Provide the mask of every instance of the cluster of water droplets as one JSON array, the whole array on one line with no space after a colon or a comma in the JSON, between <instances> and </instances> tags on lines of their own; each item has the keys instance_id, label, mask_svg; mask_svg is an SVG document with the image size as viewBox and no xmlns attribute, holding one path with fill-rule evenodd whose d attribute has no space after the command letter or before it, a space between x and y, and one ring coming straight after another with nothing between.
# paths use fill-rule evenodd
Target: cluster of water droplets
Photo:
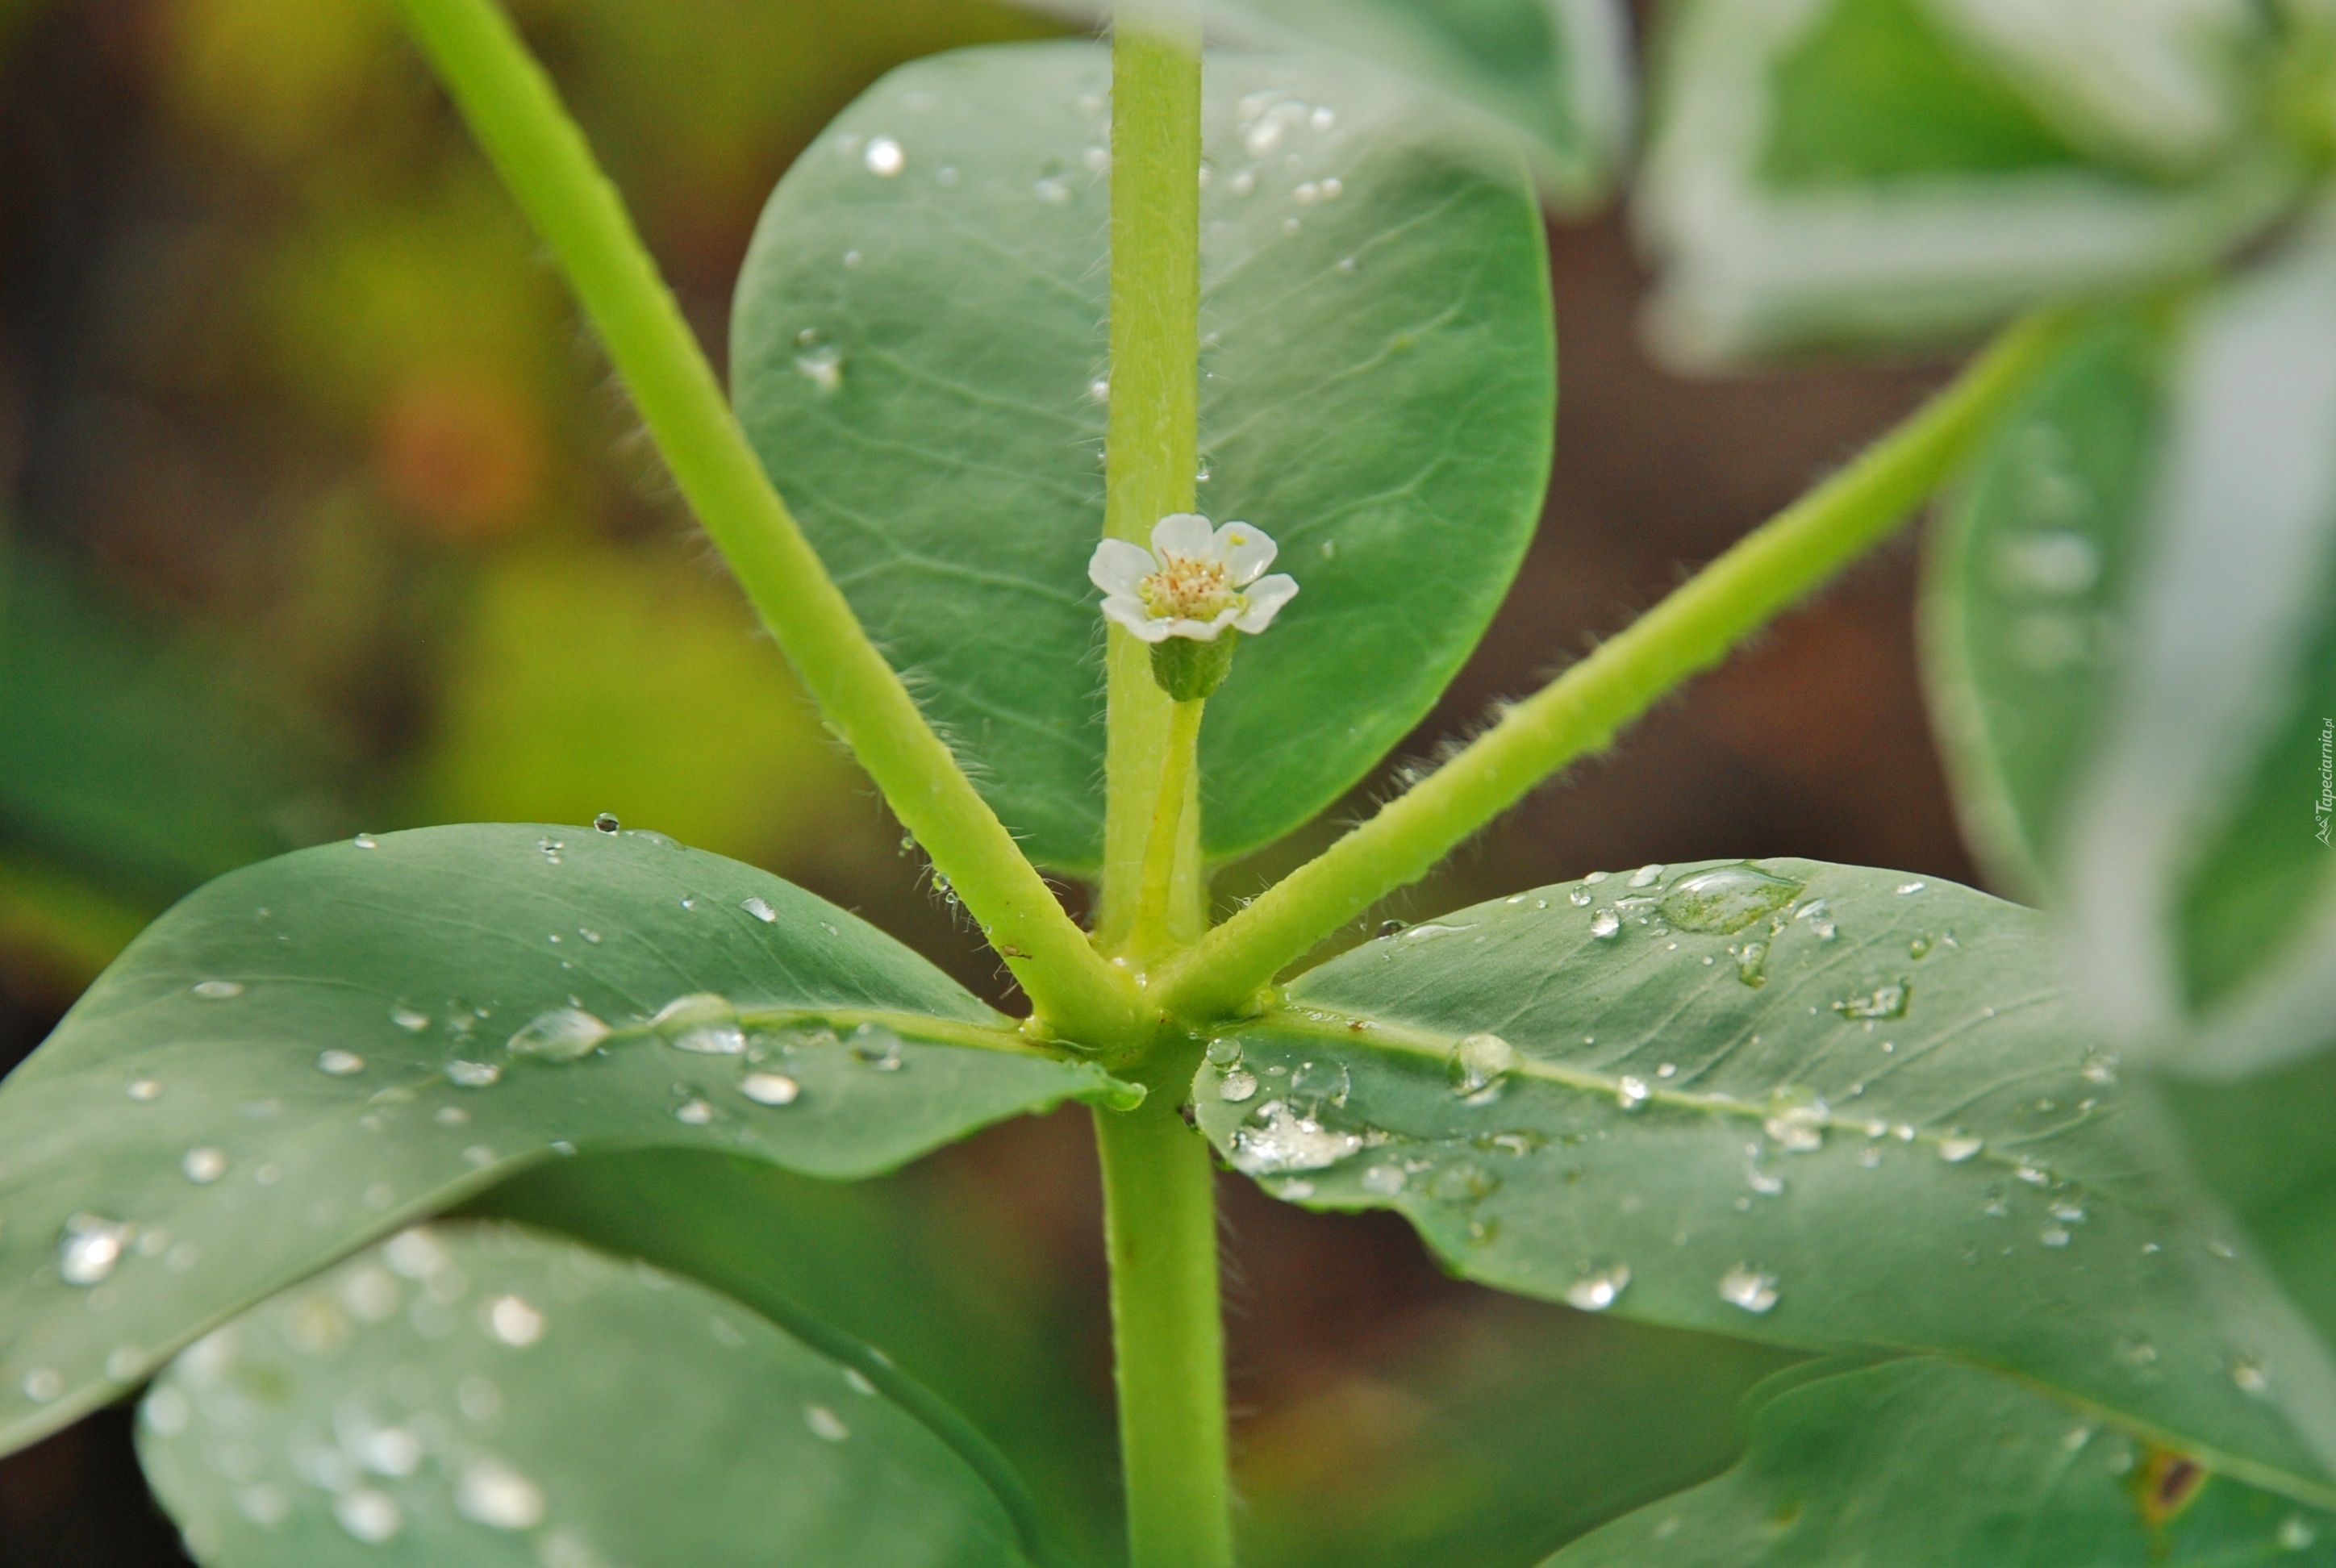
<instances>
[{"instance_id":1,"label":"cluster of water droplets","mask_svg":"<svg viewBox=\"0 0 2336 1568\"><path fill-rule=\"evenodd\" d=\"M2069 442L2059 430L2039 422L2022 428L2010 438L2006 470L1998 477L2011 517L2019 526L1996 535L1983 565L2010 617L2001 642L2020 665L2039 674L2053 675L2086 667L2114 643L2110 618L2097 595L2104 578L2102 554L2091 533L2098 504L2088 483L2076 472Z\"/></svg>"}]
</instances>

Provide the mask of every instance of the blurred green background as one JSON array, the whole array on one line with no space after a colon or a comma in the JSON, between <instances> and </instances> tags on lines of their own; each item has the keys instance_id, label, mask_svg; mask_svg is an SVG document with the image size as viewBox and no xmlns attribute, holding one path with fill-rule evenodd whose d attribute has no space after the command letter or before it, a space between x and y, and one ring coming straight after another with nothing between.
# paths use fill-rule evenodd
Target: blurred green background
<instances>
[{"instance_id":1,"label":"blurred green background","mask_svg":"<svg viewBox=\"0 0 2336 1568\"><path fill-rule=\"evenodd\" d=\"M551 272L376 0L0 0L0 1063L20 1058L139 924L200 880L258 857L356 831L464 820L586 821L599 811L771 868L863 913L1006 1005L1000 970L930 889L865 781L828 741L668 486ZM1437 1275L1397 1221L1307 1216L1228 1178L1224 1190L1245 1559L1258 1568L1527 1563L1594 1522L1720 1468L1735 1449L1734 1400L1776 1358L1494 1296ZM825 1306L963 1402L1024 1464L1066 1535L1096 1563L1117 1553L1098 1202L1083 1115L1004 1127L882 1184L840 1190L762 1172L608 1162L642 1228L749 1299L758 1281L715 1269L725 1234L820 1281ZM1601 867L1728 854L1803 853L1966 879L1912 671L1910 548L1895 548L1486 836L1482 848L1385 913L1405 916ZM1541 538L1495 629L1408 755L1579 654L1899 415L1942 373L1935 365L1689 385L1653 369L1633 335L1644 280L1612 216L1551 230L1563 355L1557 474ZM529 0L516 8L625 191L701 336L719 359L733 277L767 190L819 125L893 63L945 47L1040 34L1048 24L969 0ZM138 1564L182 1561L130 1460L125 1415L112 1411L0 1466L0 1563ZM1251 891L1331 831L1327 823L1222 879L1224 898ZM714 1183L719 1212L658 1208Z\"/></svg>"}]
</instances>

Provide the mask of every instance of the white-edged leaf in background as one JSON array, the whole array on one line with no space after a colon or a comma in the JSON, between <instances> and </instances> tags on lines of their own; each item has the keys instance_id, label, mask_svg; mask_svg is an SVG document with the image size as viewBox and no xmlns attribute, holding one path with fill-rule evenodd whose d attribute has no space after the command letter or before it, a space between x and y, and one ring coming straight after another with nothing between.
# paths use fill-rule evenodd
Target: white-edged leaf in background
<instances>
[{"instance_id":1,"label":"white-edged leaf in background","mask_svg":"<svg viewBox=\"0 0 2336 1568\"><path fill-rule=\"evenodd\" d=\"M2336 871L2325 771L2336 708L2336 223L2323 219L2269 261L2157 326L2142 312L2106 316L1995 437L1942 533L1932 567L1926 617L1930 684L1967 823L1999 880L2061 906L2077 974L2098 1019L2127 1047L2189 1073L2229 1076L2290 1060L2327 1045L2336 1010Z\"/></svg>"},{"instance_id":2,"label":"white-edged leaf in background","mask_svg":"<svg viewBox=\"0 0 2336 1568\"><path fill-rule=\"evenodd\" d=\"M2154 0L2147 6L2047 0L1689 0L1659 48L1658 128L1637 202L1640 229L1664 268L1652 323L1659 345L1676 359L1701 363L1815 344L1933 340L1969 333L2041 298L2175 276L2213 260L2291 201L2300 180L2289 157L2262 129L2272 28L2246 0Z\"/></svg>"}]
</instances>

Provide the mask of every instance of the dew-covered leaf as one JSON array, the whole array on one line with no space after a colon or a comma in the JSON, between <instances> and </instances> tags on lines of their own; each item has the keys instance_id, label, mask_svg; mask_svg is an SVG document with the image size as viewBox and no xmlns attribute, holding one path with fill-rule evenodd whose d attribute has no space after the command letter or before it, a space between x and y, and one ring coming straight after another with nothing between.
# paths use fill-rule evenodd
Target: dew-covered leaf
<instances>
[{"instance_id":1,"label":"dew-covered leaf","mask_svg":"<svg viewBox=\"0 0 2336 1568\"><path fill-rule=\"evenodd\" d=\"M2336 1515L2197 1468L2034 1389L1961 1363L1914 1357L1855 1370L1796 1369L1754 1394L1749 1451L1728 1474L1621 1518L1550 1557L1543 1568L1771 1568L1884 1562L1895 1568L2183 1568L2272 1562L2336 1563Z\"/></svg>"},{"instance_id":2,"label":"dew-covered leaf","mask_svg":"<svg viewBox=\"0 0 2336 1568\"><path fill-rule=\"evenodd\" d=\"M1406 76L1512 135L1522 131L1553 200L1582 207L1602 193L1629 141L1635 98L1630 74L1629 12L1616 0L1474 0L1459 6L1433 0L1158 0L1141 8L1144 15L1181 15L1202 23L1212 37L1261 46L1335 53ZM1030 7L1085 20L1102 20L1114 8L1100 0L1021 0ZM1463 120L1455 130L1476 129Z\"/></svg>"},{"instance_id":3,"label":"dew-covered leaf","mask_svg":"<svg viewBox=\"0 0 2336 1568\"><path fill-rule=\"evenodd\" d=\"M455 1223L410 1230L223 1326L180 1356L142 1402L139 1446L149 1475L200 1561L222 1568L424 1563L515 1568L784 1561L905 1568L1012 1568L1027 1562L999 1501L953 1450L860 1375L703 1285L511 1225Z\"/></svg>"},{"instance_id":4,"label":"dew-covered leaf","mask_svg":"<svg viewBox=\"0 0 2336 1568\"><path fill-rule=\"evenodd\" d=\"M1931 1350L2010 1370L2277 1487L2336 1498L2336 1369L2248 1247L2183 1169L2179 1143L2146 1085L2127 1081L2063 996L2044 918L1953 884L1868 869L1777 861L1639 871L1536 891L1418 924L1307 973L1277 1008L1215 1041L1193 1087L1200 1124L1231 1161L1280 1196L1325 1207L1397 1209L1457 1272L1501 1288L1669 1324L1821 1350L1856 1345Z\"/></svg>"},{"instance_id":5,"label":"dew-covered leaf","mask_svg":"<svg viewBox=\"0 0 2336 1568\"><path fill-rule=\"evenodd\" d=\"M2301 175L2265 128L2273 24L2248 0L2187 0L2147 6L2102 5L2085 0L1691 0L1675 15L1661 59L1658 131L1640 192L1639 219L1666 264L1655 325L1671 352L1696 360L1841 341L1930 339L1969 332L2037 300L2187 274L2261 225L2301 189Z\"/></svg>"},{"instance_id":6,"label":"dew-covered leaf","mask_svg":"<svg viewBox=\"0 0 2336 1568\"><path fill-rule=\"evenodd\" d=\"M878 83L803 154L772 199L739 284L732 357L739 412L763 459L858 613L1037 860L1069 871L1095 868L1102 855L1103 625L1085 570L1103 525L1109 55L1102 46L1076 42L973 50L916 62ZM1213 55L1205 78L1200 510L1267 531L1303 590L1266 635L1244 641L1233 677L1210 703L1202 740L1205 846L1221 857L1276 839L1332 803L1422 716L1487 625L1532 533L1546 482L1554 390L1552 326L1541 222L1521 168L1499 171L1438 148L1406 103L1330 63L1283 56Z\"/></svg>"},{"instance_id":7,"label":"dew-covered leaf","mask_svg":"<svg viewBox=\"0 0 2336 1568\"><path fill-rule=\"evenodd\" d=\"M642 833L482 824L362 838L268 862L207 884L140 937L0 1092L0 1440L19 1446L118 1392L203 1329L415 1216L435 1212L526 1166L581 1148L680 1145L724 1149L817 1175L851 1178L885 1170L991 1122L1073 1098L1123 1096L1124 1089L1093 1067L1017 1052L1011 1026L915 955L846 913L766 873Z\"/></svg>"},{"instance_id":8,"label":"dew-covered leaf","mask_svg":"<svg viewBox=\"0 0 2336 1568\"><path fill-rule=\"evenodd\" d=\"M2336 1009L2336 799L2329 794L2330 716L2336 713L2336 229L2324 229L2185 311L2107 311L2044 377L1981 453L1936 541L1926 580L1926 674L1958 797L1974 845L2003 884L2060 908L2091 1007L2125 1040L2201 1074L2248 1071L2326 1045Z\"/></svg>"}]
</instances>

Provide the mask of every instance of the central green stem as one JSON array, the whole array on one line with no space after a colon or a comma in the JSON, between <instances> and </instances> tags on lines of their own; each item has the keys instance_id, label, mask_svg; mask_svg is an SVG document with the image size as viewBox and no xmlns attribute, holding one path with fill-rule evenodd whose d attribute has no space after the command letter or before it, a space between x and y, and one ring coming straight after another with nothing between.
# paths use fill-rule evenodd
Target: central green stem
<instances>
[{"instance_id":1,"label":"central green stem","mask_svg":"<svg viewBox=\"0 0 2336 1568\"><path fill-rule=\"evenodd\" d=\"M1136 916L1130 945L1136 957L1147 961L1177 945L1170 914L1173 906L1177 867L1190 834L1186 831L1188 819L1197 817L1196 755L1204 700L1173 702L1161 774L1142 863Z\"/></svg>"}]
</instances>

